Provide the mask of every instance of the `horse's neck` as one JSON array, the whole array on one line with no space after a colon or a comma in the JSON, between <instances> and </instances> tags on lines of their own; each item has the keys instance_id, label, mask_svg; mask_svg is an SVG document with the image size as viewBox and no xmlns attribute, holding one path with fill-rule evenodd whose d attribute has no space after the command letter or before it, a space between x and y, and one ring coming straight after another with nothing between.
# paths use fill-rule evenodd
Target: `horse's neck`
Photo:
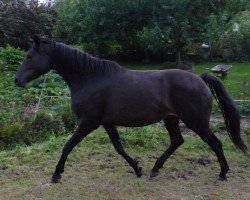
<instances>
[{"instance_id":1,"label":"horse's neck","mask_svg":"<svg viewBox=\"0 0 250 200\"><path fill-rule=\"evenodd\" d=\"M81 84L82 85L83 80L81 80L81 75L74 72L76 71L72 70L70 66L66 66L63 62L58 62L58 63L53 65L53 69L57 71L57 72L63 79L69 87L71 89L72 89L77 86Z\"/></svg>"},{"instance_id":2,"label":"horse's neck","mask_svg":"<svg viewBox=\"0 0 250 200\"><path fill-rule=\"evenodd\" d=\"M111 61L106 61L91 57L90 55L86 54L76 51L75 57L72 58L72 55L66 51L60 51L56 52L56 49L53 54L53 67L64 80L71 89L81 87L87 82L93 80L98 81L96 80L109 77L121 71L125 70L125 69Z\"/></svg>"},{"instance_id":3,"label":"horse's neck","mask_svg":"<svg viewBox=\"0 0 250 200\"><path fill-rule=\"evenodd\" d=\"M79 85L82 80L81 79L81 74L77 73L76 69L73 67L75 67L75 63L73 63L69 57L66 56L68 55L63 55L59 56L59 54L53 54L53 63L52 68L57 71L57 72L63 79L69 87L70 88L74 87L75 85Z\"/></svg>"}]
</instances>

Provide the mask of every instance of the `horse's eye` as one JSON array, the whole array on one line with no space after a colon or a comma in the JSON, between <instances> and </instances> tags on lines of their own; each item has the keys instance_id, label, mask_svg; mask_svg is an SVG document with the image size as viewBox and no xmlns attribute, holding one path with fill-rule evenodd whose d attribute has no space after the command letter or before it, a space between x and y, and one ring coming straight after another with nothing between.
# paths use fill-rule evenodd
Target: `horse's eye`
<instances>
[{"instance_id":1,"label":"horse's eye","mask_svg":"<svg viewBox=\"0 0 250 200\"><path fill-rule=\"evenodd\" d=\"M27 59L31 59L33 57L31 55L27 55Z\"/></svg>"}]
</instances>

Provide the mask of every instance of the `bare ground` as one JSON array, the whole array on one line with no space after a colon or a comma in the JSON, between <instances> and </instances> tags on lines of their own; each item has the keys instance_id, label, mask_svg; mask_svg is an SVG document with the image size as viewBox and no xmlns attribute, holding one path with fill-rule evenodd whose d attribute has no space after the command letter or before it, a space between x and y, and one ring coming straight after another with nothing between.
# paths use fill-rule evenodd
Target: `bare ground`
<instances>
[{"instance_id":1,"label":"bare ground","mask_svg":"<svg viewBox=\"0 0 250 200\"><path fill-rule=\"evenodd\" d=\"M50 152L53 141L45 146L25 147L9 152L1 152L0 157L0 200L24 200L33 199L40 200L79 200L113 200L117 199L122 200L149 200L176 199L187 200L192 199L199 200L208 199L215 200L219 199L246 200L250 200L250 157L239 152L225 151L226 156L231 170L228 174L228 181L222 183L216 179L219 172L219 165L215 156L211 151L202 151L198 154L196 149L189 149L188 146L181 147L165 164L158 177L151 179L149 176L150 171L157 157L164 151L165 147L160 145L157 149L144 150L141 148L126 148L127 153L138 159L144 171L142 178L137 178L131 170L127 163L115 152L111 144L94 145L90 145L83 142L72 153L69 157L62 180L59 184L51 184L49 180L60 155L61 146ZM60 146L64 143L66 138L60 140ZM195 140L199 140L195 136L191 136ZM185 134L185 139L191 137Z\"/></svg>"}]
</instances>

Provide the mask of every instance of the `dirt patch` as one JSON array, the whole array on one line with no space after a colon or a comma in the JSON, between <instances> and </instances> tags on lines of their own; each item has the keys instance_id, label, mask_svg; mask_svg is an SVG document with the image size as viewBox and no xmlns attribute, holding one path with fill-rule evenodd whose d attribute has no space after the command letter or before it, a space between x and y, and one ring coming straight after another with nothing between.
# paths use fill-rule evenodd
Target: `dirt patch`
<instances>
[{"instance_id":1,"label":"dirt patch","mask_svg":"<svg viewBox=\"0 0 250 200\"><path fill-rule=\"evenodd\" d=\"M246 117L242 117L244 118L241 118L241 129L243 130L250 129L250 118ZM224 120L222 116L212 116L210 120L210 124L215 124L219 123L224 124Z\"/></svg>"}]
</instances>

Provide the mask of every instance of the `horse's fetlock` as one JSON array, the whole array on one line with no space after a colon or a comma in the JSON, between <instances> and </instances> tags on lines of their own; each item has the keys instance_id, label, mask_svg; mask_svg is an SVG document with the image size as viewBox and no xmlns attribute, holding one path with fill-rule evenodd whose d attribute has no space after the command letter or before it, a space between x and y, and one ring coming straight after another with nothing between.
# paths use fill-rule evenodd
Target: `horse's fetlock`
<instances>
[{"instance_id":1,"label":"horse's fetlock","mask_svg":"<svg viewBox=\"0 0 250 200\"><path fill-rule=\"evenodd\" d=\"M161 162L157 160L152 170L157 170L161 168L163 168L163 164L161 163L159 163Z\"/></svg>"},{"instance_id":2,"label":"horse's fetlock","mask_svg":"<svg viewBox=\"0 0 250 200\"><path fill-rule=\"evenodd\" d=\"M62 167L58 165L56 168L54 175L55 174L60 174L64 172L64 167Z\"/></svg>"},{"instance_id":3,"label":"horse's fetlock","mask_svg":"<svg viewBox=\"0 0 250 200\"><path fill-rule=\"evenodd\" d=\"M134 165L137 166L139 162L138 160L134 160Z\"/></svg>"},{"instance_id":4,"label":"horse's fetlock","mask_svg":"<svg viewBox=\"0 0 250 200\"><path fill-rule=\"evenodd\" d=\"M137 177L141 177L142 175L142 167L137 167L139 168L135 169L135 174L136 172Z\"/></svg>"}]
</instances>

